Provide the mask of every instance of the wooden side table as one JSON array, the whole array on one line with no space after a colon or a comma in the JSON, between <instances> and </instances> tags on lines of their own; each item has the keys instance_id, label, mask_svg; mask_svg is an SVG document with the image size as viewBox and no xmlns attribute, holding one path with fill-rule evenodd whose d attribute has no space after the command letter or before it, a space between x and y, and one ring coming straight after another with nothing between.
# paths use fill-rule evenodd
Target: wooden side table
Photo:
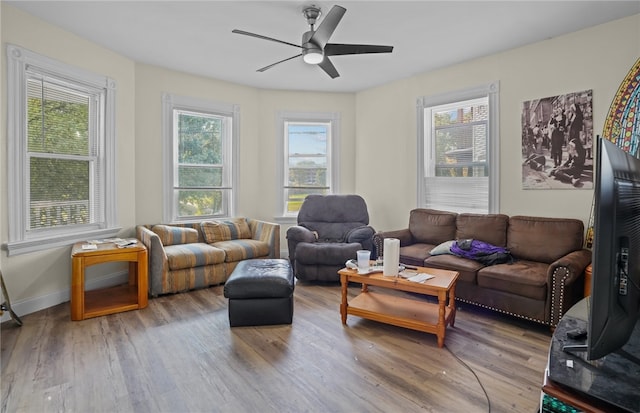
<instances>
[{"instance_id":1,"label":"wooden side table","mask_svg":"<svg viewBox=\"0 0 640 413\"><path fill-rule=\"evenodd\" d=\"M126 311L145 308L148 304L148 271L147 250L144 245L140 242L133 246L122 248L117 247L114 243L108 243L98 244L96 250L86 250L81 247L87 243L81 242L73 245L71 254L72 262L71 297L71 320L78 320ZM120 261L129 261L129 280L127 284L95 290L85 291L85 268L92 265Z\"/></svg>"}]
</instances>

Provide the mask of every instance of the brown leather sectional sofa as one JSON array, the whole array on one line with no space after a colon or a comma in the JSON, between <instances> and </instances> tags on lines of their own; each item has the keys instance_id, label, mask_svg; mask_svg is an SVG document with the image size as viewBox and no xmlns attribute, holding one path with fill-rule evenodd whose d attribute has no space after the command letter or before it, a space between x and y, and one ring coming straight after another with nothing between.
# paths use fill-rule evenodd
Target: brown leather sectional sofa
<instances>
[{"instance_id":1,"label":"brown leather sectional sofa","mask_svg":"<svg viewBox=\"0 0 640 413\"><path fill-rule=\"evenodd\" d=\"M591 251L583 248L584 225L581 220L573 219L519 216L509 216L502 214L460 214L429 209L415 209L410 212L408 228L392 231L377 232L373 237L379 255L384 255L383 238L398 238L400 242L400 262L406 264L453 270L460 272L455 292L457 300L469 303L555 327L564 313L577 301L583 297L585 268L591 263ZM430 254L439 245L452 240L477 239L509 250L515 262L485 266L477 261L446 253L435 255Z\"/></svg>"}]
</instances>

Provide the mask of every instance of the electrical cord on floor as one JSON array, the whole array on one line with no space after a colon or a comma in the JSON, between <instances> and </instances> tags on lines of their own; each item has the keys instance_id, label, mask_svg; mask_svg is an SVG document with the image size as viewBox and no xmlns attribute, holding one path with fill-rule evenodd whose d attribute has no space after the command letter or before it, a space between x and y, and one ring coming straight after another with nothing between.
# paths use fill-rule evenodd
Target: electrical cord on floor
<instances>
[{"instance_id":1,"label":"electrical cord on floor","mask_svg":"<svg viewBox=\"0 0 640 413\"><path fill-rule=\"evenodd\" d=\"M484 393L485 397L487 401L488 409L488 413L491 413L491 404L489 396L485 388L480 379L474 370L465 362L458 356L445 344L444 347L458 362L466 368L473 374L481 388Z\"/></svg>"}]
</instances>

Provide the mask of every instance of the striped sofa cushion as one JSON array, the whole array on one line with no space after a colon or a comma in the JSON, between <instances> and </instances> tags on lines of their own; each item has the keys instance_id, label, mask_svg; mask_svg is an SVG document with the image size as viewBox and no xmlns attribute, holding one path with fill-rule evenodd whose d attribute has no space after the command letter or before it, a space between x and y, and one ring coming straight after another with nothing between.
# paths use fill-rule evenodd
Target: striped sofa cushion
<instances>
[{"instance_id":1,"label":"striped sofa cushion","mask_svg":"<svg viewBox=\"0 0 640 413\"><path fill-rule=\"evenodd\" d=\"M156 225L151 228L152 231L158 235L163 246L167 246L183 244L194 243L198 242L198 231L192 228L163 225Z\"/></svg>"},{"instance_id":2,"label":"striped sofa cushion","mask_svg":"<svg viewBox=\"0 0 640 413\"><path fill-rule=\"evenodd\" d=\"M252 233L246 218L233 218L227 220L205 221L201 223L201 228L204 238L207 243L212 243L231 240L242 239L248 239L252 238Z\"/></svg>"},{"instance_id":3,"label":"striped sofa cushion","mask_svg":"<svg viewBox=\"0 0 640 413\"><path fill-rule=\"evenodd\" d=\"M225 251L226 255L225 262L233 262L248 259L265 257L270 254L270 249L268 244L262 241L250 239L241 239L235 240L217 242L212 245Z\"/></svg>"},{"instance_id":4,"label":"striped sofa cushion","mask_svg":"<svg viewBox=\"0 0 640 413\"><path fill-rule=\"evenodd\" d=\"M202 243L185 244L166 246L165 251L170 270L176 270L215 264L219 264L225 262L225 251L210 245Z\"/></svg>"}]
</instances>

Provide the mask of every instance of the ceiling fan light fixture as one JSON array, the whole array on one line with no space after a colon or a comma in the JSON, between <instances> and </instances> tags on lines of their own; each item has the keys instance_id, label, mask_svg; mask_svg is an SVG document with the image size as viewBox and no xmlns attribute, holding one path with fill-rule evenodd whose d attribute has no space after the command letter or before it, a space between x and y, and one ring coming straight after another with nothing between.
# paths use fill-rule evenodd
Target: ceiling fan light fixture
<instances>
[{"instance_id":1,"label":"ceiling fan light fixture","mask_svg":"<svg viewBox=\"0 0 640 413\"><path fill-rule=\"evenodd\" d=\"M324 58L324 56L321 50L319 49L311 49L309 50L303 51L303 59L305 63L310 64L318 64L322 62Z\"/></svg>"}]
</instances>

